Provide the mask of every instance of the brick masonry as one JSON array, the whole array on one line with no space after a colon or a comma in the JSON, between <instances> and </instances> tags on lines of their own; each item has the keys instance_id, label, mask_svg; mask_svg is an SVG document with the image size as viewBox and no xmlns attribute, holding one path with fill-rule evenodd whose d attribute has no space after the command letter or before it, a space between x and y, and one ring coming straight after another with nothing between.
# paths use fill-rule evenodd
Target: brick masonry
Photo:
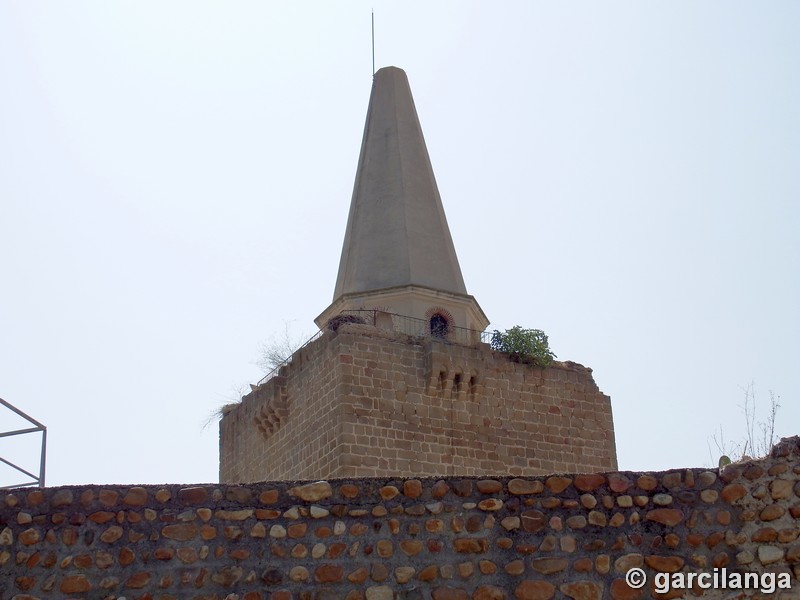
<instances>
[{"instance_id":1,"label":"brick masonry","mask_svg":"<svg viewBox=\"0 0 800 600\"><path fill-rule=\"evenodd\" d=\"M406 336L364 325L345 325L298 351L280 373L225 412L220 425L220 480L228 483L284 479L380 476L389 473L400 477L423 476L533 475L558 472L607 471L617 467L610 398L598 390L590 369L571 362L557 362L545 369L511 361L507 355L491 351L486 343L471 347Z\"/></svg>"},{"instance_id":2,"label":"brick masonry","mask_svg":"<svg viewBox=\"0 0 800 600\"><path fill-rule=\"evenodd\" d=\"M470 600L619 600L682 597L682 590L657 594L654 583L659 573L678 574L725 569L727 573L764 573L793 587L766 596L738 590L705 591L704 599L766 597L787 600L800 598L800 437L783 440L766 459L727 467L724 471L692 469L655 473L619 472L531 477L352 478L315 482L269 482L245 485L90 486L0 491L0 598L19 600L63 598L242 600L393 600L397 599ZM623 576L630 567L642 567L650 582L641 590L630 589Z\"/></svg>"}]
</instances>

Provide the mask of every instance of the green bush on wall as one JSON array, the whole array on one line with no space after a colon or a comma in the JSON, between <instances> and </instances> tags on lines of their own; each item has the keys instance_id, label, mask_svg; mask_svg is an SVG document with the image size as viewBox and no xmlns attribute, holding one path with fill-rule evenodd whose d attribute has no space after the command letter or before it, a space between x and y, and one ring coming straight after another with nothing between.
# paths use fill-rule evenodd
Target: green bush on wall
<instances>
[{"instance_id":1,"label":"green bush on wall","mask_svg":"<svg viewBox=\"0 0 800 600\"><path fill-rule=\"evenodd\" d=\"M524 329L519 326L515 326L503 332L496 330L492 333L491 346L493 350L508 353L511 359L517 362L530 363L543 367L548 366L556 356L549 348L548 336L542 331L537 329Z\"/></svg>"}]
</instances>

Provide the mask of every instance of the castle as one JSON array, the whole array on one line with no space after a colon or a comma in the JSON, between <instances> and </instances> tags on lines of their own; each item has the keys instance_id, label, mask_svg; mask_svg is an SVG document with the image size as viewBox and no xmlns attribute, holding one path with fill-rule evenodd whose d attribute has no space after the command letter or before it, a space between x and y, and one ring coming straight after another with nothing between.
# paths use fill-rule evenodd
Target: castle
<instances>
[{"instance_id":1,"label":"castle","mask_svg":"<svg viewBox=\"0 0 800 600\"><path fill-rule=\"evenodd\" d=\"M611 471L617 466L610 398L599 391L588 368L568 361L544 368L518 363L490 349L482 332L490 322L464 283L406 75L400 68L386 67L375 73L333 301L315 320L322 333L258 385L236 405L227 408L220 424L220 482L229 483L267 480L378 476L529 475L559 472Z\"/></svg>"},{"instance_id":2,"label":"castle","mask_svg":"<svg viewBox=\"0 0 800 600\"><path fill-rule=\"evenodd\" d=\"M221 484L106 485L0 490L0 599L41 600L56 598L303 600L570 600L765 597L796 599L800 565L800 438L783 439L765 458L716 470L676 469L661 473L617 472L609 398L598 391L589 369L569 362L543 368L517 363L481 342L486 319L474 298L466 294L404 73L391 67L376 74L334 302L318 319L322 332L224 415L221 426Z\"/></svg>"}]
</instances>

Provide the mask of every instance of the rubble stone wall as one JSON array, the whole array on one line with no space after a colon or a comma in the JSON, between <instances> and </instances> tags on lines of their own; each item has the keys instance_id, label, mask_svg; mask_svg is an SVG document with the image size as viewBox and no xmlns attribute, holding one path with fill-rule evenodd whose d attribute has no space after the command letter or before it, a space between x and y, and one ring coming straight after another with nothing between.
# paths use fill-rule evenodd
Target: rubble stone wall
<instances>
[{"instance_id":1,"label":"rubble stone wall","mask_svg":"<svg viewBox=\"0 0 800 600\"><path fill-rule=\"evenodd\" d=\"M560 472L610 471L617 468L615 443L610 398L600 391L589 368L570 362L556 362L547 369L515 362L484 344L472 347L407 336L364 325L343 325L337 333L329 332L294 355L290 364L227 411L220 424L220 482L233 483L283 479L381 476L388 473L399 477L516 475L523 476Z\"/></svg>"},{"instance_id":2,"label":"rubble stone wall","mask_svg":"<svg viewBox=\"0 0 800 600\"><path fill-rule=\"evenodd\" d=\"M659 473L614 472L593 474L490 478L368 478L307 482L270 482L241 485L94 486L0 491L0 598L20 600L62 598L252 600L390 600L409 598L441 600L584 600L682 597L683 589L657 594L657 576L709 572L772 574L793 586L767 594L706 590L704 598L766 597L797 600L800 560L800 437L777 444L770 457L723 470L685 469ZM649 580L642 590L633 589L624 581L627 570L640 567Z\"/></svg>"}]
</instances>

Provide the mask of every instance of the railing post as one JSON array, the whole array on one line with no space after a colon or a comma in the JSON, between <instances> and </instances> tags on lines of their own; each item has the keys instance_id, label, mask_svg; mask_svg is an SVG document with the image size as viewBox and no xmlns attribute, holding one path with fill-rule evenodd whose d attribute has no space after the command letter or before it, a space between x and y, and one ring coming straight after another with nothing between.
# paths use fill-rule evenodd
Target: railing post
<instances>
[{"instance_id":1,"label":"railing post","mask_svg":"<svg viewBox=\"0 0 800 600\"><path fill-rule=\"evenodd\" d=\"M45 485L45 478L46 456L46 450L47 430L45 426L42 430L42 443L40 463L39 478L39 487L44 489Z\"/></svg>"}]
</instances>

